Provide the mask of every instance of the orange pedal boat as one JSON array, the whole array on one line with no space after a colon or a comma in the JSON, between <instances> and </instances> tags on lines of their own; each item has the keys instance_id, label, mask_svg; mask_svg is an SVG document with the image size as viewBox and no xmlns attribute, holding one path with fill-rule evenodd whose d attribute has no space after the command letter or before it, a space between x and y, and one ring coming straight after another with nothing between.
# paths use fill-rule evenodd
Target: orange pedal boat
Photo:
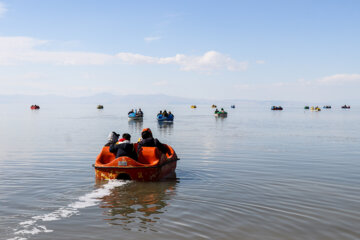
<instances>
[{"instance_id":1,"label":"orange pedal boat","mask_svg":"<svg viewBox=\"0 0 360 240\"><path fill-rule=\"evenodd\" d=\"M138 155L138 161L126 156L117 158L116 159L114 154L109 151L109 146L104 146L101 152L97 157L94 165L96 178L100 180L115 179L145 181L157 181L167 177L175 172L176 164L179 159L176 154L173 148L166 144L169 152L165 154L160 152L156 147L142 147ZM137 143L135 143L133 148L137 149Z\"/></svg>"}]
</instances>

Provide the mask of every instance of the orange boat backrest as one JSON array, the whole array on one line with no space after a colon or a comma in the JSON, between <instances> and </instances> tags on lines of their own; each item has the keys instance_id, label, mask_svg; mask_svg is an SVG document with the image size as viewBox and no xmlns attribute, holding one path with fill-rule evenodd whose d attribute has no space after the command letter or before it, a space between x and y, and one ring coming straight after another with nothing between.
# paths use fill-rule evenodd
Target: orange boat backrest
<instances>
[{"instance_id":1,"label":"orange boat backrest","mask_svg":"<svg viewBox=\"0 0 360 240\"><path fill-rule=\"evenodd\" d=\"M109 152L109 148L107 145L105 148L104 146L100 155L100 158L98 159L100 164L106 164L114 160L115 159L115 155L113 153Z\"/></svg>"},{"instance_id":2,"label":"orange boat backrest","mask_svg":"<svg viewBox=\"0 0 360 240\"><path fill-rule=\"evenodd\" d=\"M139 152L138 155L138 162L145 164L157 164L160 158L161 154L159 150L155 147L142 147Z\"/></svg>"}]
</instances>

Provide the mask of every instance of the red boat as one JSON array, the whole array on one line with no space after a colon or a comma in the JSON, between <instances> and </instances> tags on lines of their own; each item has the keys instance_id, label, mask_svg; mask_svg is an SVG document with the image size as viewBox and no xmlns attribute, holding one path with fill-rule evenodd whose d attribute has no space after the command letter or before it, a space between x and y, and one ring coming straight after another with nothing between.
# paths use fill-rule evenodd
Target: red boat
<instances>
[{"instance_id":1,"label":"red boat","mask_svg":"<svg viewBox=\"0 0 360 240\"><path fill-rule=\"evenodd\" d=\"M31 105L30 109L31 108L33 110L39 109L41 108L37 105Z\"/></svg>"},{"instance_id":2,"label":"red boat","mask_svg":"<svg viewBox=\"0 0 360 240\"><path fill-rule=\"evenodd\" d=\"M166 144L169 152L165 154L161 152L155 147L142 147L138 155L138 160L135 160L129 157L124 156L124 157L115 158L115 155L109 151L109 146L103 147L101 153L98 155L94 165L96 178L100 180L115 179L129 180L146 181L157 181L172 175L175 171L177 162L179 160L173 148ZM137 150L137 142L133 145Z\"/></svg>"}]
</instances>

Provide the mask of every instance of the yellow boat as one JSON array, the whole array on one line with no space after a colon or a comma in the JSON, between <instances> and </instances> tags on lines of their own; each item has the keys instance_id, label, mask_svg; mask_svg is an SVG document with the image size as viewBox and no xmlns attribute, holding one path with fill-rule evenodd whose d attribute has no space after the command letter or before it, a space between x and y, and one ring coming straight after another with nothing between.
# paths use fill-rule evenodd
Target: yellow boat
<instances>
[{"instance_id":1,"label":"yellow boat","mask_svg":"<svg viewBox=\"0 0 360 240\"><path fill-rule=\"evenodd\" d=\"M315 111L318 112L322 110L318 107L313 107L313 105L310 109L311 111Z\"/></svg>"},{"instance_id":2,"label":"yellow boat","mask_svg":"<svg viewBox=\"0 0 360 240\"><path fill-rule=\"evenodd\" d=\"M195 105L191 105L191 109L192 108L194 109L198 107Z\"/></svg>"}]
</instances>

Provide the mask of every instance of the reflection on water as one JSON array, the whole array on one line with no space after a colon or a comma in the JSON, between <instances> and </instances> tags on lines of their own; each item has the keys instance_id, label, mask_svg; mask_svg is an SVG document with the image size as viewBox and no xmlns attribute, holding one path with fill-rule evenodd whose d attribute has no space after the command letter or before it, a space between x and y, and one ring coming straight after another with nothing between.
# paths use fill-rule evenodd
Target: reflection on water
<instances>
[{"instance_id":1,"label":"reflection on water","mask_svg":"<svg viewBox=\"0 0 360 240\"><path fill-rule=\"evenodd\" d=\"M159 220L169 204L169 202L176 194L176 185L180 182L175 177L169 180L160 182L132 182L121 188L114 188L111 193L103 198L99 208L107 209L104 213L107 217L103 220L108 221L108 224L122 226L123 230L146 231L156 231L155 225ZM105 184L102 182L98 181L97 184Z\"/></svg>"},{"instance_id":2,"label":"reflection on water","mask_svg":"<svg viewBox=\"0 0 360 240\"><path fill-rule=\"evenodd\" d=\"M129 119L128 121L129 129L130 127L133 131L137 132L135 131L141 131L143 128L143 120L141 119L142 120L137 120Z\"/></svg>"},{"instance_id":3,"label":"reflection on water","mask_svg":"<svg viewBox=\"0 0 360 240\"><path fill-rule=\"evenodd\" d=\"M158 122L158 129L160 133L161 134L172 135L173 131L174 123L172 122Z\"/></svg>"}]
</instances>

